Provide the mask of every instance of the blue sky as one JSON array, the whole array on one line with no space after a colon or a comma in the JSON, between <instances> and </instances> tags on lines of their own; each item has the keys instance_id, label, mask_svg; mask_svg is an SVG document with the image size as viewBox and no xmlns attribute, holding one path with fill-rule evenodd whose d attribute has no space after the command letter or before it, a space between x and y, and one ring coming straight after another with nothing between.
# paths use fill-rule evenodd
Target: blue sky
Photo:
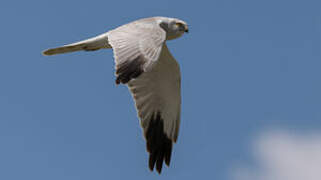
<instances>
[{"instance_id":1,"label":"blue sky","mask_svg":"<svg viewBox=\"0 0 321 180\"><path fill-rule=\"evenodd\" d=\"M120 1L96 0L90 1L35 0L31 1L1 1L0 6L1 38L0 73L0 179L12 180L29 179L35 180L136 179L229 179L232 167L241 162L256 166L250 150L251 143L259 134L269 129L283 129L294 134L298 133L319 132L321 128L321 2L316 0L299 1L295 0L281 0L259 1L250 0L180 1L163 0L159 1ZM88 38L107 31L125 23L141 18L151 16L162 16L175 17L185 20L190 26L190 33L179 39L168 42L169 48L181 66L182 80L182 120L178 142L174 147L170 168L164 168L161 176L154 172L149 172L147 165L148 157L131 96L125 86L115 86L114 65L111 50L92 52L81 52L49 57L42 56L41 51L48 48Z\"/></svg>"}]
</instances>

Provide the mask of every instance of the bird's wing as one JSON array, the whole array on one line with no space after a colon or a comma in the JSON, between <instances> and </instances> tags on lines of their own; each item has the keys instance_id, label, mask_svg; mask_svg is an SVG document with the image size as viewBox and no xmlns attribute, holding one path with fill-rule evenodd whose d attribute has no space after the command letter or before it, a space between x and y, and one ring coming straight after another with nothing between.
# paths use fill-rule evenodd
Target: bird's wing
<instances>
[{"instance_id":1,"label":"bird's wing","mask_svg":"<svg viewBox=\"0 0 321 180\"><path fill-rule=\"evenodd\" d=\"M180 107L181 103L180 84L180 72L179 65L169 51L165 43L164 44L159 59L151 70L143 73L137 78L129 81L128 86L133 96L140 121L147 143L147 150L150 154L149 159L149 167L152 171L156 164L156 170L160 173L162 168L163 160L169 167L173 142L176 142L178 134L180 121Z\"/></svg>"},{"instance_id":2,"label":"bird's wing","mask_svg":"<svg viewBox=\"0 0 321 180\"><path fill-rule=\"evenodd\" d=\"M163 45L166 39L166 33L154 20L153 22L151 18L149 22L141 21L137 21L127 24L108 32L108 39L113 49L115 62L116 74L117 77L116 82L117 84L121 83L125 84L131 80L131 79L136 78L144 72L150 71L155 63L159 58L160 53Z\"/></svg>"},{"instance_id":3,"label":"bird's wing","mask_svg":"<svg viewBox=\"0 0 321 180\"><path fill-rule=\"evenodd\" d=\"M81 41L75 43L69 44L59 47L48 49L44 51L43 50L43 55L52 55L66 53L84 50L85 51L92 51L104 48L111 48L111 47L108 41L107 34L108 33L105 33L92 38L91 38Z\"/></svg>"}]
</instances>

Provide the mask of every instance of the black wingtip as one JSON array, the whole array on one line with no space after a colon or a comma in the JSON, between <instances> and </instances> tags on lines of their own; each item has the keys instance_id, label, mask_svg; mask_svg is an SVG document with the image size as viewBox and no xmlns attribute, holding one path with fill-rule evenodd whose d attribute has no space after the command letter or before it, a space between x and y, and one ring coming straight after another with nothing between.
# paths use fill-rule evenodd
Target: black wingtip
<instances>
[{"instance_id":1,"label":"black wingtip","mask_svg":"<svg viewBox=\"0 0 321 180\"><path fill-rule=\"evenodd\" d=\"M152 172L154 168L156 165L156 171L160 174L162 170L162 166L164 161L167 166L169 166L171 157L172 146L172 142L167 136L164 132L164 126L163 121L161 118L160 113L156 113L158 114L153 115L150 121L150 123L145 135L146 136L147 144L147 150L150 154L149 159L149 168Z\"/></svg>"},{"instance_id":2,"label":"black wingtip","mask_svg":"<svg viewBox=\"0 0 321 180\"><path fill-rule=\"evenodd\" d=\"M168 148L166 153L165 154L165 163L169 168L170 164L171 156L172 147L171 147L169 148Z\"/></svg>"}]
</instances>

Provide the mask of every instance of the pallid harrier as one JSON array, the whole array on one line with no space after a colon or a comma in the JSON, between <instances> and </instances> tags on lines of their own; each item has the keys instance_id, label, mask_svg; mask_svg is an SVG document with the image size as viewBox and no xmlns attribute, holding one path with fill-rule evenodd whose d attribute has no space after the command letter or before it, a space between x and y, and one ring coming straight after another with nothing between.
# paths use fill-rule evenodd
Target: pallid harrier
<instances>
[{"instance_id":1,"label":"pallid harrier","mask_svg":"<svg viewBox=\"0 0 321 180\"><path fill-rule=\"evenodd\" d=\"M171 54L168 49L165 41L177 38L188 32L188 25L183 21L175 18L161 17L152 17L135 21L121 26L115 29L89 39L55 48L49 49L43 52L44 55L52 55L83 50L88 51L92 51L107 48L113 48L116 72L116 84L127 84L133 96L142 128L147 142L147 150L150 154L149 159L149 167L151 171L156 167L158 173L161 173L163 161L169 166L171 157L172 145L177 139L179 129L180 119L181 93L180 95L180 71L178 63Z\"/></svg>"}]
</instances>

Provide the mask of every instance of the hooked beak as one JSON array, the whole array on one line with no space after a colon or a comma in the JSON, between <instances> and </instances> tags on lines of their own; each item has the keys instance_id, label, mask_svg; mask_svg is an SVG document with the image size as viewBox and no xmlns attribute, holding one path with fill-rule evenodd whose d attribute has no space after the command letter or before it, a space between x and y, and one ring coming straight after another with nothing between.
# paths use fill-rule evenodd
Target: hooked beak
<instances>
[{"instance_id":1,"label":"hooked beak","mask_svg":"<svg viewBox=\"0 0 321 180\"><path fill-rule=\"evenodd\" d=\"M185 32L188 33L189 31L187 24L185 27Z\"/></svg>"}]
</instances>

